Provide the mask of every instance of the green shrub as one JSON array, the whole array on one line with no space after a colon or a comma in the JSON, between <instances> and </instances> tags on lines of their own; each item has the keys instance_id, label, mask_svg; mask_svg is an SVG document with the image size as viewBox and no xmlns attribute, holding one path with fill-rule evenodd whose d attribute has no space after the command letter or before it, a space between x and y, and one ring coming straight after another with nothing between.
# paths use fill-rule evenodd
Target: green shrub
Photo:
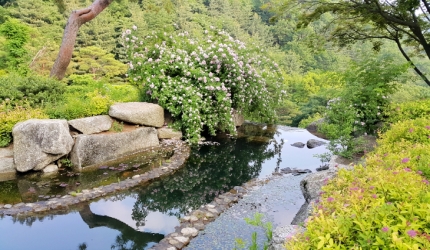
<instances>
[{"instance_id":1,"label":"green shrub","mask_svg":"<svg viewBox=\"0 0 430 250\"><path fill-rule=\"evenodd\" d=\"M387 117L386 122L391 123L395 123L399 121L408 120L423 117L430 117L430 99L425 100L413 101L409 102L399 103L392 103L389 108L385 113Z\"/></svg>"},{"instance_id":2,"label":"green shrub","mask_svg":"<svg viewBox=\"0 0 430 250\"><path fill-rule=\"evenodd\" d=\"M0 102L9 99L11 105L20 105L24 102L32 107L39 107L49 102L54 103L62 99L62 96L66 89L66 85L63 83L54 79L40 76L33 75L25 77L13 74L0 77Z\"/></svg>"},{"instance_id":3,"label":"green shrub","mask_svg":"<svg viewBox=\"0 0 430 250\"><path fill-rule=\"evenodd\" d=\"M307 126L313 122L318 120L324 117L319 113L316 113L312 115L307 118L301 120L298 126L298 127L302 128L306 128Z\"/></svg>"},{"instance_id":4,"label":"green shrub","mask_svg":"<svg viewBox=\"0 0 430 250\"><path fill-rule=\"evenodd\" d=\"M128 30L124 33L125 45L129 50L129 76L132 81L142 87L147 96L148 101L156 102L171 113L176 119L174 124L175 128L184 132L184 136L189 142L197 143L204 126L214 135L217 129L226 130L234 134L235 130L231 112L235 109L247 117L256 118L264 122L274 122L276 105L281 104L284 93L282 89L282 75L277 65L261 55L260 49L246 46L243 42L236 40L223 31L208 30L203 39L191 37L187 33L159 34L147 37L143 40L134 36L135 31Z\"/></svg>"},{"instance_id":5,"label":"green shrub","mask_svg":"<svg viewBox=\"0 0 430 250\"><path fill-rule=\"evenodd\" d=\"M97 89L92 92L86 93L82 93L78 95L71 93L67 93L64 97L64 101L53 105L49 105L45 108L45 112L49 115L50 118L61 119L66 119L68 120L92 116L104 114L107 114L109 107L112 102L109 97L101 94Z\"/></svg>"},{"instance_id":6,"label":"green shrub","mask_svg":"<svg viewBox=\"0 0 430 250\"><path fill-rule=\"evenodd\" d=\"M308 219L305 233L294 236L287 244L287 249L430 249L430 188L428 179L430 175L430 137L430 119L421 118L413 121L406 121L394 124L388 132L383 134L378 142L378 147L366 160L366 168L358 164L352 171L340 170L337 177L327 183L322 192L319 201L314 207L314 214Z\"/></svg>"},{"instance_id":7,"label":"green shrub","mask_svg":"<svg viewBox=\"0 0 430 250\"><path fill-rule=\"evenodd\" d=\"M34 109L30 107L26 106L18 106L12 107L5 102L0 105L0 147L4 147L8 145L12 140L12 130L16 123L30 119L35 118L33 119L38 119L49 118L41 109Z\"/></svg>"}]
</instances>

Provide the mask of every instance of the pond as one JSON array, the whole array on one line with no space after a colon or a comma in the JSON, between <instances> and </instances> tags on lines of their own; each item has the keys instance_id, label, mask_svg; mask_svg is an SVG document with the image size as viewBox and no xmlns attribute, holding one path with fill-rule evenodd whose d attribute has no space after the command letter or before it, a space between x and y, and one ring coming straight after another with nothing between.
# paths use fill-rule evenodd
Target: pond
<instances>
[{"instance_id":1,"label":"pond","mask_svg":"<svg viewBox=\"0 0 430 250\"><path fill-rule=\"evenodd\" d=\"M50 214L31 217L15 217L5 216L0 219L0 249L147 249L159 242L166 235L174 231L175 226L179 226L179 218L190 211L210 202L219 194L241 185L254 178L263 178L269 176L278 169L287 167L314 170L320 165L320 161L312 155L327 152L324 146L312 149L291 147L290 144L317 138L305 130L281 126L270 126L248 123L241 127L236 138L232 138L227 135L207 139L219 143L219 145L206 145L193 148L185 166L172 175L164 177L154 182L90 202L79 204L69 211L57 211ZM110 167L115 168L138 165L135 170L144 171L160 158L151 158L151 160L135 159ZM2 189L9 188L14 195L9 196L18 200L33 199L43 199L44 197L23 198L16 180L3 185ZM76 184L76 179L69 181L59 178L55 183ZM103 181L103 173L110 168L103 168L97 177ZM111 179L119 178L122 172L118 171ZM164 160L168 154L157 156ZM28 180L30 184L36 181Z\"/></svg>"}]
</instances>

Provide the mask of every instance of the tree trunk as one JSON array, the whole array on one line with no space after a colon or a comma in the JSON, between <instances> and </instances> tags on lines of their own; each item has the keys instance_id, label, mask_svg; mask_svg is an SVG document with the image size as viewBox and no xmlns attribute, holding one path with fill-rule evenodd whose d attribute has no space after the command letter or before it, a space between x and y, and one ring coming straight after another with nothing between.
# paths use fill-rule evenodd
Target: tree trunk
<instances>
[{"instance_id":1,"label":"tree trunk","mask_svg":"<svg viewBox=\"0 0 430 250\"><path fill-rule=\"evenodd\" d=\"M81 10L73 11L70 15L64 31L62 42L57 58L51 70L50 75L51 77L56 78L60 80L64 77L66 70L70 62L74 48L76 37L79 29L81 25L92 20L108 6L114 1L112 0L95 0L90 7Z\"/></svg>"}]
</instances>

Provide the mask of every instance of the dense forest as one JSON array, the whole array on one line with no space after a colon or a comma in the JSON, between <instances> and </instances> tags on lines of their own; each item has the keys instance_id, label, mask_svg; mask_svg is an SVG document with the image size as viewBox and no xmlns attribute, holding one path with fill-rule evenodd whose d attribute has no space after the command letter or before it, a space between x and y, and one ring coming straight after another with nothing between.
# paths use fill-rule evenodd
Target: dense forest
<instances>
[{"instance_id":1,"label":"dense forest","mask_svg":"<svg viewBox=\"0 0 430 250\"><path fill-rule=\"evenodd\" d=\"M211 28L224 31L247 46L247 53L266 57L279 66L278 84L270 92L286 90L287 98L277 99L272 108L276 110L277 123L302 127L324 115L328 101L343 95L352 102L366 97L351 94L365 85L373 91L376 87L382 96L389 96L391 101L398 103L429 98L430 92L424 81L416 74L400 52L395 42L384 39L359 39L341 43L333 40L334 31L339 29L331 12L324 13L304 26L299 27L306 8L299 4L282 9L283 3L257 0L176 1L168 0L116 0L95 19L80 28L71 63L61 84L47 77L57 55L68 16L72 11L92 5L90 0L35 0L30 2L21 0L0 1L0 100L3 108L26 105L35 110L35 115L69 119L106 112L105 105L115 101L145 100L145 93L136 81L128 77L127 66L130 62L130 55L124 43L124 32L134 27L133 36L144 38L156 34L178 34L185 31L190 37L204 38L206 31ZM409 52L415 64L427 76L430 72L428 59L412 46L405 46L405 50ZM16 119L6 121L10 125L0 129L0 133L5 139ZM144 46L149 48L157 43L157 39L146 39ZM366 131L371 133L377 117L373 117ZM73 100L75 93L80 93L79 101ZM250 119L253 115L245 112Z\"/></svg>"}]
</instances>

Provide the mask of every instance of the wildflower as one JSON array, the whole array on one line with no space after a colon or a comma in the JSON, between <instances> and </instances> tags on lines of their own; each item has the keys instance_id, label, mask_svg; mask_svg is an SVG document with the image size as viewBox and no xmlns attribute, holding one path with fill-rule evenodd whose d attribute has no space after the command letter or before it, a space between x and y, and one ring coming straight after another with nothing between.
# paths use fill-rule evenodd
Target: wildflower
<instances>
[{"instance_id":1,"label":"wildflower","mask_svg":"<svg viewBox=\"0 0 430 250\"><path fill-rule=\"evenodd\" d=\"M425 179L421 181L423 182L427 185L429 185L429 181Z\"/></svg>"},{"instance_id":2,"label":"wildflower","mask_svg":"<svg viewBox=\"0 0 430 250\"><path fill-rule=\"evenodd\" d=\"M409 162L409 158L403 158L402 161L402 163L405 163Z\"/></svg>"},{"instance_id":3,"label":"wildflower","mask_svg":"<svg viewBox=\"0 0 430 250\"><path fill-rule=\"evenodd\" d=\"M411 169L409 168L405 168L403 169L407 172L411 172Z\"/></svg>"},{"instance_id":4,"label":"wildflower","mask_svg":"<svg viewBox=\"0 0 430 250\"><path fill-rule=\"evenodd\" d=\"M388 230L390 229L386 226L382 228L381 231L386 232L390 231Z\"/></svg>"},{"instance_id":5,"label":"wildflower","mask_svg":"<svg viewBox=\"0 0 430 250\"><path fill-rule=\"evenodd\" d=\"M334 201L334 198L333 197L329 197L328 196L327 201L330 202Z\"/></svg>"},{"instance_id":6,"label":"wildflower","mask_svg":"<svg viewBox=\"0 0 430 250\"><path fill-rule=\"evenodd\" d=\"M413 230L409 230L407 233L409 236L413 238L414 237L417 235L417 231Z\"/></svg>"},{"instance_id":7,"label":"wildflower","mask_svg":"<svg viewBox=\"0 0 430 250\"><path fill-rule=\"evenodd\" d=\"M376 194L372 194L372 198L376 199L378 196Z\"/></svg>"}]
</instances>

